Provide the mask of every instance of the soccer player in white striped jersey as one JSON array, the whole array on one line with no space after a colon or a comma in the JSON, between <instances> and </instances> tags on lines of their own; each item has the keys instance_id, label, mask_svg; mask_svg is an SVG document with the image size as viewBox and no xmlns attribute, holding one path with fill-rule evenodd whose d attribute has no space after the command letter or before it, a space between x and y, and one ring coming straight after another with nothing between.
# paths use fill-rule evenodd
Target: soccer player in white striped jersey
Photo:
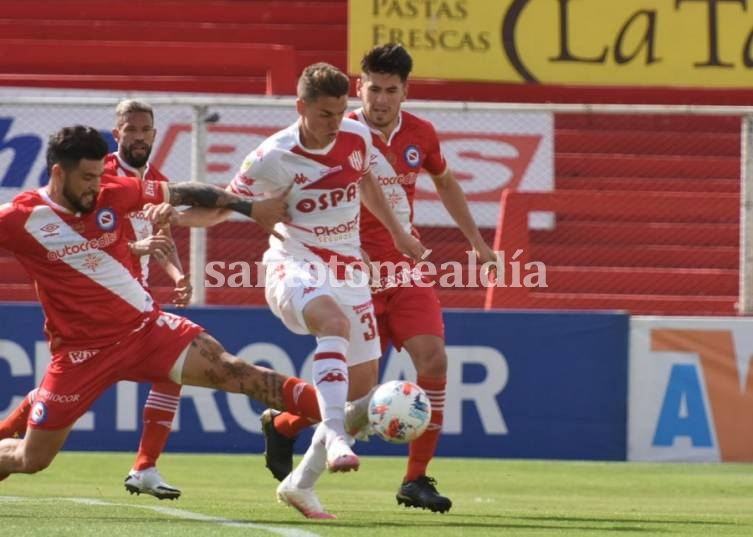
<instances>
[{"instance_id":1,"label":"soccer player in white striped jersey","mask_svg":"<svg viewBox=\"0 0 753 537\"><path fill-rule=\"evenodd\" d=\"M451 500L437 491L435 479L427 475L427 469L435 454L443 422L446 391L447 360L441 306L431 282L391 244L388 232L367 208L361 212L361 245L376 267L380 267L372 297L383 352L391 344L398 350L406 348L417 371L417 382L429 396L432 408L431 423L426 432L410 444L406 471L396 496L398 503L410 507L418 507L436 512L447 512L452 506ZM375 152L372 170L398 218L406 230L413 230L414 204L417 177L422 170L429 174L445 207L483 263L496 275L496 254L485 242L474 222L462 189L445 159L435 127L428 121L401 109L401 104L407 98L408 78L414 62L402 45L390 43L373 47L361 58L362 73L357 83L357 92L364 105L347 116L370 128ZM267 466L277 479L283 480L292 467L293 443L299 432L310 424L296 416L269 410L262 416L267 447L265 454ZM394 269L399 265L405 266L398 273Z\"/></svg>"},{"instance_id":2,"label":"soccer player in white striped jersey","mask_svg":"<svg viewBox=\"0 0 753 537\"><path fill-rule=\"evenodd\" d=\"M313 491L314 484L325 468L332 472L357 470L360 462L350 448L344 425L346 401L366 396L378 380L379 339L370 292L370 275L360 247L359 225L361 201L387 229L396 249L415 260L420 259L425 250L422 244L402 227L392 212L371 170L373 148L369 129L356 121L345 119L350 86L348 76L329 64L319 63L306 67L298 80L296 108L300 118L293 125L271 136L248 155L229 187L230 192L256 199L283 194L287 196L289 221L276 224L263 260L266 270L266 299L271 309L291 332L316 336L313 367L313 383L317 390L322 418L301 465L283 480L277 490L278 499L310 518L334 518L322 506ZM206 225L217 222L200 210L192 209L180 223L184 225Z\"/></svg>"}]
</instances>

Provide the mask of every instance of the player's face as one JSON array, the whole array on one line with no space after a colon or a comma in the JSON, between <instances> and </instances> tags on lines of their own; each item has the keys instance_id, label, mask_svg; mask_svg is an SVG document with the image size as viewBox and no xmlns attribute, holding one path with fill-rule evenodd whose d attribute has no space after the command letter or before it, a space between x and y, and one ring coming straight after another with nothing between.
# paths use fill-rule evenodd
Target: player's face
<instances>
[{"instance_id":1,"label":"player's face","mask_svg":"<svg viewBox=\"0 0 753 537\"><path fill-rule=\"evenodd\" d=\"M117 142L119 155L126 163L135 168L142 168L148 163L156 135L152 116L146 112L132 112L125 115L123 123L111 132Z\"/></svg>"},{"instance_id":2,"label":"player's face","mask_svg":"<svg viewBox=\"0 0 753 537\"><path fill-rule=\"evenodd\" d=\"M104 170L104 160L97 160L81 159L78 167L68 171L60 168L60 173L62 181L62 205L75 212L88 213L92 211L96 205L97 198L100 188L101 177Z\"/></svg>"},{"instance_id":3,"label":"player's face","mask_svg":"<svg viewBox=\"0 0 753 537\"><path fill-rule=\"evenodd\" d=\"M296 103L297 110L301 118L300 125L301 142L308 149L321 149L333 142L337 136L347 108L347 94L340 97L321 97L308 103L299 99Z\"/></svg>"},{"instance_id":4,"label":"player's face","mask_svg":"<svg viewBox=\"0 0 753 537\"><path fill-rule=\"evenodd\" d=\"M405 100L407 93L407 88L398 75L382 73L363 73L357 84L357 94L361 99L364 112L367 121L371 126L380 130L389 130L396 125L401 103Z\"/></svg>"}]
</instances>

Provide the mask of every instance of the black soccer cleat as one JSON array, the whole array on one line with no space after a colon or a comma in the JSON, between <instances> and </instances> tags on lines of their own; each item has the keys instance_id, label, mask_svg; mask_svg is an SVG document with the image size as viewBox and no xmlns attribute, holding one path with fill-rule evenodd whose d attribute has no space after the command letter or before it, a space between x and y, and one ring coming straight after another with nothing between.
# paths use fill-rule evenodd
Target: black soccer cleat
<instances>
[{"instance_id":1,"label":"black soccer cleat","mask_svg":"<svg viewBox=\"0 0 753 537\"><path fill-rule=\"evenodd\" d=\"M291 439L286 437L278 432L274 426L274 418L281 413L273 409L266 409L261 416L262 429L265 445L264 458L265 456L265 466L270 470L272 474L278 481L282 481L286 476L292 472L293 466L293 451L295 438Z\"/></svg>"},{"instance_id":2,"label":"black soccer cleat","mask_svg":"<svg viewBox=\"0 0 753 537\"><path fill-rule=\"evenodd\" d=\"M421 476L414 480L405 482L400 487L397 493L396 498L399 505L427 509L436 512L444 513L450 510L452 503L450 499L439 494L435 486L437 481L431 477Z\"/></svg>"}]
</instances>

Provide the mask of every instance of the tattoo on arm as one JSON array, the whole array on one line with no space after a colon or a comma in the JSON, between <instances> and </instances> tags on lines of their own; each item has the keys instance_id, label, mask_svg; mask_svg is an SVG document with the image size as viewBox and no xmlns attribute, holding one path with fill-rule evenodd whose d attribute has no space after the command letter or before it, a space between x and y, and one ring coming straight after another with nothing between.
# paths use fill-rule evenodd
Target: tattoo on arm
<instances>
[{"instance_id":1,"label":"tattoo on arm","mask_svg":"<svg viewBox=\"0 0 753 537\"><path fill-rule=\"evenodd\" d=\"M196 182L184 182L182 183L168 183L169 197L168 201L172 206L185 205L213 208L220 208L229 209L249 217L252 216L253 201L244 199L239 196L215 186Z\"/></svg>"}]
</instances>

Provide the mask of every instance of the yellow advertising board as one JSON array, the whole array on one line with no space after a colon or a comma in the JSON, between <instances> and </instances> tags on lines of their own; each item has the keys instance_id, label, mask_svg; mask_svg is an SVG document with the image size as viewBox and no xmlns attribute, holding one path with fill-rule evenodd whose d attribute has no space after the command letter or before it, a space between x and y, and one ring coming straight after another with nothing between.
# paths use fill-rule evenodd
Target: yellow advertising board
<instances>
[{"instance_id":1,"label":"yellow advertising board","mask_svg":"<svg viewBox=\"0 0 753 537\"><path fill-rule=\"evenodd\" d=\"M753 3L746 0L349 0L348 67L351 74L358 74L361 55L372 46L392 41L402 42L414 57L414 78L496 82L525 82L549 84L665 86L707 88L753 88Z\"/></svg>"}]
</instances>

